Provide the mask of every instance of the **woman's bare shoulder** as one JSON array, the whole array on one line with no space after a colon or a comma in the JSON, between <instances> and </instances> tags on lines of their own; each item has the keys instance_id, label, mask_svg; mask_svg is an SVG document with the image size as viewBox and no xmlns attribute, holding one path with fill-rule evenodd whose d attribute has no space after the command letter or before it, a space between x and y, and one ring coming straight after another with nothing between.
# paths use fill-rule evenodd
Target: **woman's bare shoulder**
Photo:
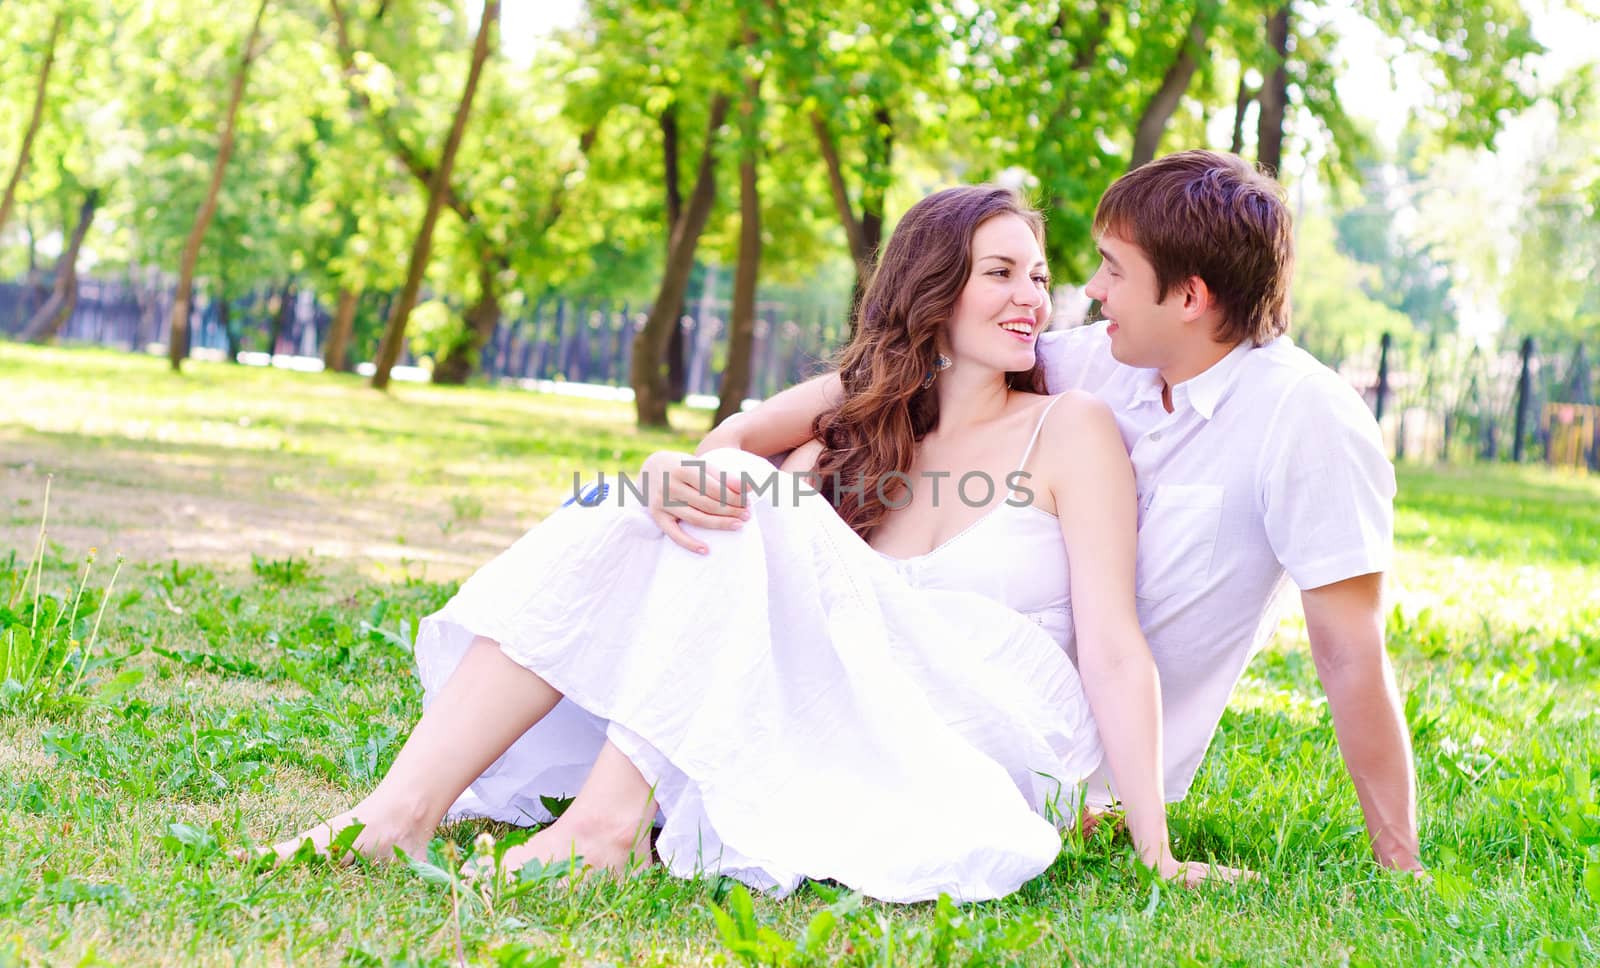
<instances>
[{"instance_id":1,"label":"woman's bare shoulder","mask_svg":"<svg viewBox=\"0 0 1600 968\"><path fill-rule=\"evenodd\" d=\"M1115 418L1109 405L1091 393L1080 390L1068 390L1051 398L1050 411L1046 418L1045 431L1056 431L1052 436L1071 438L1084 434L1097 435L1107 429L1116 430Z\"/></svg>"},{"instance_id":2,"label":"woman's bare shoulder","mask_svg":"<svg viewBox=\"0 0 1600 968\"><path fill-rule=\"evenodd\" d=\"M1061 393L1051 405L1040 434L1038 448L1041 462L1058 467L1068 472L1086 465L1099 465L1106 461L1126 463L1127 454L1111 408L1102 400L1090 393L1078 389Z\"/></svg>"}]
</instances>

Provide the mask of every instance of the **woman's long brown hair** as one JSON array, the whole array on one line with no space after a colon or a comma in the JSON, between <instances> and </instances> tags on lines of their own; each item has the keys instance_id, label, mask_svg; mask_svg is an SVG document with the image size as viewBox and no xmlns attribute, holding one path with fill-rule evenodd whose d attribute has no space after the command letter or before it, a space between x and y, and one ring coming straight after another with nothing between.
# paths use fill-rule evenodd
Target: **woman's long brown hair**
<instances>
[{"instance_id":1,"label":"woman's long brown hair","mask_svg":"<svg viewBox=\"0 0 1600 968\"><path fill-rule=\"evenodd\" d=\"M956 303L972 272L972 239L980 224L1005 213L1024 219L1042 240L1042 218L1009 189L987 185L945 189L912 205L895 228L861 301L855 334L837 362L845 394L841 404L817 417L812 430L824 447L815 469L821 492L830 499L845 521L866 540L894 506L901 506L917 443L939 423L937 394L922 384L934 369L938 336L949 322ZM1037 363L1030 371L1006 374L1007 386L1017 390L1044 393L1043 371Z\"/></svg>"}]
</instances>

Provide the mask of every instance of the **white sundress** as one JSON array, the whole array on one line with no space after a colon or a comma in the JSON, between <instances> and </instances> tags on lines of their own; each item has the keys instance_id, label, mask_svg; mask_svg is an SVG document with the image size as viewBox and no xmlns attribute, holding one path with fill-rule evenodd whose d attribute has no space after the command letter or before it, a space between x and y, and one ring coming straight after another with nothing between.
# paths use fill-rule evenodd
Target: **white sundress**
<instances>
[{"instance_id":1,"label":"white sundress","mask_svg":"<svg viewBox=\"0 0 1600 968\"><path fill-rule=\"evenodd\" d=\"M723 874L780 895L806 878L831 879L884 901L981 900L1006 895L1045 870L1060 852L1055 816L1075 816L1077 785L1101 763L1102 751L1079 679L1066 651L1072 637L1066 554L1056 517L1035 507L1001 503L961 533L925 555L901 561L876 552L847 526L823 497L800 493L786 473L778 489L752 502L752 516L739 531L702 533L709 555L696 555L667 540L637 502L560 509L471 577L443 609L422 622L415 649L427 703L437 694L477 635L486 637L566 697L474 782L451 809L451 816L487 816L525 825L551 819L540 797L574 795L608 736L654 786L659 807L657 853L674 875ZM765 480L775 469L754 455L725 449L706 455L712 467Z\"/></svg>"}]
</instances>

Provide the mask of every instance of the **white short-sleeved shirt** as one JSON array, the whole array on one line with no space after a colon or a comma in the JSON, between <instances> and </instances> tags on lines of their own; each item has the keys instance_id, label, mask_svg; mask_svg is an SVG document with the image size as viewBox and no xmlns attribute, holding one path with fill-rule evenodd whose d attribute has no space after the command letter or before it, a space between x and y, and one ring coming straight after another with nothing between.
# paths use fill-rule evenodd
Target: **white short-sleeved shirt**
<instances>
[{"instance_id":1,"label":"white short-sleeved shirt","mask_svg":"<svg viewBox=\"0 0 1600 968\"><path fill-rule=\"evenodd\" d=\"M1136 592L1139 617L1159 671L1163 699L1165 790L1170 801L1184 797L1244 667L1278 625L1278 605L1290 581L1303 590L1390 568L1395 478L1372 415L1351 386L1284 337L1258 347L1245 342L1205 372L1171 389L1173 412L1162 405L1162 381L1157 372L1125 366L1113 359L1104 324L1043 334L1038 348L1051 394L1079 388L1095 394L1112 407L1135 469L1140 504ZM1091 779L1091 799L1105 801L1109 773Z\"/></svg>"}]
</instances>

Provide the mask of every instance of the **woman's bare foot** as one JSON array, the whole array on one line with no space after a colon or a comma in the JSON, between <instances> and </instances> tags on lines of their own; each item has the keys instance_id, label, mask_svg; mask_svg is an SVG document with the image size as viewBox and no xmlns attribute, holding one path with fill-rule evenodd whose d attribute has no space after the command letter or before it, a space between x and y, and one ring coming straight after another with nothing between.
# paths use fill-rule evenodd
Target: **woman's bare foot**
<instances>
[{"instance_id":1,"label":"woman's bare foot","mask_svg":"<svg viewBox=\"0 0 1600 968\"><path fill-rule=\"evenodd\" d=\"M257 848L255 856L275 856L280 863L292 858L309 839L318 854L327 855L333 842L341 832L357 824L362 824L363 828L350 845L350 850L337 859L342 863L349 863L358 855L370 860L387 861L395 859L397 849L412 857L423 857L439 820L418 805L398 802L375 793L351 809L268 848Z\"/></svg>"},{"instance_id":2,"label":"woman's bare foot","mask_svg":"<svg viewBox=\"0 0 1600 968\"><path fill-rule=\"evenodd\" d=\"M575 859L574 869L624 875L648 868L653 863L650 826L639 824L636 818L612 818L588 816L570 817L564 816L523 843L506 851L500 864L501 876L509 878L532 860L548 865ZM463 867L463 874L470 879L488 877L490 859L486 856Z\"/></svg>"}]
</instances>

